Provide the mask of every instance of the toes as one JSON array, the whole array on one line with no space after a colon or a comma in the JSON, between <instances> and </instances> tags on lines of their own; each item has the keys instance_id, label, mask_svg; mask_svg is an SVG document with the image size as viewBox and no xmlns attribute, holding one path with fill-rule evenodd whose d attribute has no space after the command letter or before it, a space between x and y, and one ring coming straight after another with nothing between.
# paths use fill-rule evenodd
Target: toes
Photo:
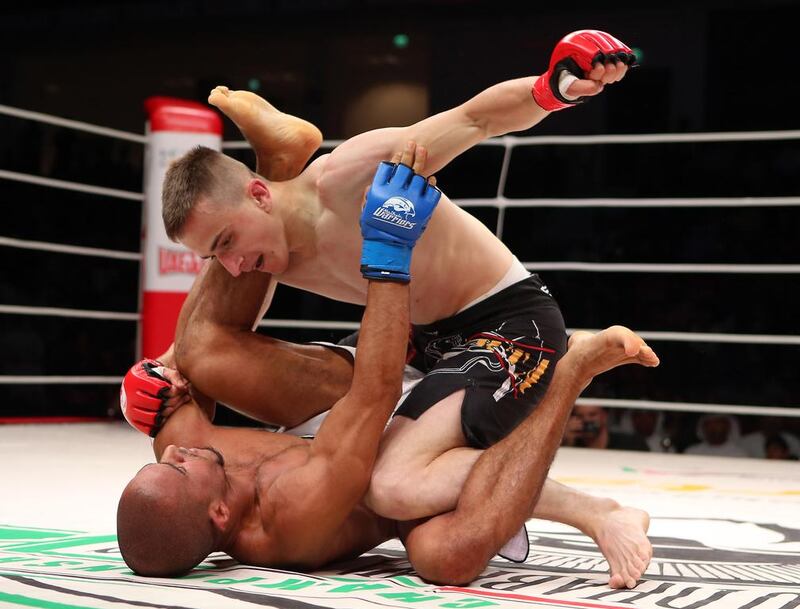
<instances>
[{"instance_id":1,"label":"toes","mask_svg":"<svg viewBox=\"0 0 800 609\"><path fill-rule=\"evenodd\" d=\"M211 91L208 98L208 102L213 105L218 106L226 102L229 95L228 87L217 87Z\"/></svg>"},{"instance_id":2,"label":"toes","mask_svg":"<svg viewBox=\"0 0 800 609\"><path fill-rule=\"evenodd\" d=\"M608 586L614 589L618 589L624 587L625 582L623 577L619 574L613 574L609 579Z\"/></svg>"},{"instance_id":3,"label":"toes","mask_svg":"<svg viewBox=\"0 0 800 609\"><path fill-rule=\"evenodd\" d=\"M230 95L230 90L225 86L217 86L210 92L210 96L219 95L226 97Z\"/></svg>"}]
</instances>

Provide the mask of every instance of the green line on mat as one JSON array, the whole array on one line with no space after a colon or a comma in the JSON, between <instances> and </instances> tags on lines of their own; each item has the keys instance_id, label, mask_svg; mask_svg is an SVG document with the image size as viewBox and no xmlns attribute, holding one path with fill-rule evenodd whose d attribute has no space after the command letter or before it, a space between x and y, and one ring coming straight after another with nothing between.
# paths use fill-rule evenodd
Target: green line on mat
<instances>
[{"instance_id":1,"label":"green line on mat","mask_svg":"<svg viewBox=\"0 0 800 609\"><path fill-rule=\"evenodd\" d=\"M42 552L62 548L97 543L116 542L116 535L101 535L99 536L92 536L73 538L69 540L46 543L35 542L37 543L13 545L4 547L4 550L11 551Z\"/></svg>"},{"instance_id":2,"label":"green line on mat","mask_svg":"<svg viewBox=\"0 0 800 609\"><path fill-rule=\"evenodd\" d=\"M46 530L39 530L27 528L0 526L0 540L4 540L27 539L31 540L40 539L48 539L48 538L73 536L74 533L60 531Z\"/></svg>"},{"instance_id":3,"label":"green line on mat","mask_svg":"<svg viewBox=\"0 0 800 609\"><path fill-rule=\"evenodd\" d=\"M0 591L0 602L6 602L26 606L47 609L94 609L88 606L67 604L50 601L13 594L8 594Z\"/></svg>"}]
</instances>

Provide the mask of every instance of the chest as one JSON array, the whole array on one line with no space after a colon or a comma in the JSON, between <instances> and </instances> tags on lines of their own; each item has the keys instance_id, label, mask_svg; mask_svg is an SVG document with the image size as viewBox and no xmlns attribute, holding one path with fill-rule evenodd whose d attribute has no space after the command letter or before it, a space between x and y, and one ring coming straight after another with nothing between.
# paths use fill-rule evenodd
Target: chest
<instances>
[{"instance_id":1,"label":"chest","mask_svg":"<svg viewBox=\"0 0 800 609\"><path fill-rule=\"evenodd\" d=\"M276 480L283 474L305 464L309 457L309 444L307 440L302 440L302 444L291 446L269 458L262 461L256 468L254 477L256 494L263 513L263 507L270 504L268 500L268 495Z\"/></svg>"},{"instance_id":2,"label":"chest","mask_svg":"<svg viewBox=\"0 0 800 609\"><path fill-rule=\"evenodd\" d=\"M366 295L367 285L360 272L360 261L362 242L357 214L340 214L324 209L320 214L315 227L315 247L312 255L299 260L293 260L289 269L280 276L279 281L284 284L311 291L333 299L358 304L364 304Z\"/></svg>"}]
</instances>

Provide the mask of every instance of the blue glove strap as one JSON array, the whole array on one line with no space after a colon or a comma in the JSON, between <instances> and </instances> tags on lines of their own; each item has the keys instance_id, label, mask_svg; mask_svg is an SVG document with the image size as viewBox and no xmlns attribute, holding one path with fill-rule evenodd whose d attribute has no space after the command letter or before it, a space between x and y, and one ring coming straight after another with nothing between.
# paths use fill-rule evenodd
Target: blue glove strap
<instances>
[{"instance_id":1,"label":"blue glove strap","mask_svg":"<svg viewBox=\"0 0 800 609\"><path fill-rule=\"evenodd\" d=\"M412 247L394 242L365 239L362 246L361 271L363 276L370 279L383 279L406 282L410 280L409 270L412 252Z\"/></svg>"}]
</instances>

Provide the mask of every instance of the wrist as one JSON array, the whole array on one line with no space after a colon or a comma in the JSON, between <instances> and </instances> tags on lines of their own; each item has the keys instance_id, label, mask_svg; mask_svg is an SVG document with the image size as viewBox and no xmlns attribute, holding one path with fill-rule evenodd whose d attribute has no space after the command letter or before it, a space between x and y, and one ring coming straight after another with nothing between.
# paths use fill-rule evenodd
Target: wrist
<instances>
[{"instance_id":1,"label":"wrist","mask_svg":"<svg viewBox=\"0 0 800 609\"><path fill-rule=\"evenodd\" d=\"M176 368L175 364L174 347L174 342L165 353L155 359L162 365L166 367L172 368Z\"/></svg>"},{"instance_id":2,"label":"wrist","mask_svg":"<svg viewBox=\"0 0 800 609\"><path fill-rule=\"evenodd\" d=\"M369 279L381 279L399 281L408 281L410 277L410 264L413 248L408 245L390 241L380 240L364 239L362 247L361 266L362 275Z\"/></svg>"},{"instance_id":3,"label":"wrist","mask_svg":"<svg viewBox=\"0 0 800 609\"><path fill-rule=\"evenodd\" d=\"M567 70L559 70L557 77L550 71L538 77L531 90L531 93L536 104L546 111L551 112L569 108L581 102L580 98L565 97L562 93L561 88L562 82L565 90L574 82L568 76L564 76L564 73L569 74Z\"/></svg>"}]
</instances>

